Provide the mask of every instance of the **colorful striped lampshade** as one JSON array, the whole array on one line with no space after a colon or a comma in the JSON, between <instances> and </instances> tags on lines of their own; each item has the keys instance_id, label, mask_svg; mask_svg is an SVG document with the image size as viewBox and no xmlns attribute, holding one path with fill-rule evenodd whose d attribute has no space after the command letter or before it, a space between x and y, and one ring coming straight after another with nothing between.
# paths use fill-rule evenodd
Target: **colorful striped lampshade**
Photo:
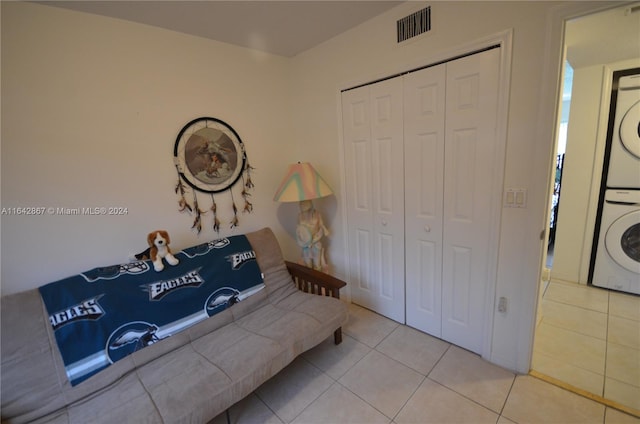
<instances>
[{"instance_id":1,"label":"colorful striped lampshade","mask_svg":"<svg viewBox=\"0 0 640 424\"><path fill-rule=\"evenodd\" d=\"M287 172L274 197L274 201L285 202L294 202L319 198L333 194L331 189L309 162L299 163L289 165Z\"/></svg>"}]
</instances>

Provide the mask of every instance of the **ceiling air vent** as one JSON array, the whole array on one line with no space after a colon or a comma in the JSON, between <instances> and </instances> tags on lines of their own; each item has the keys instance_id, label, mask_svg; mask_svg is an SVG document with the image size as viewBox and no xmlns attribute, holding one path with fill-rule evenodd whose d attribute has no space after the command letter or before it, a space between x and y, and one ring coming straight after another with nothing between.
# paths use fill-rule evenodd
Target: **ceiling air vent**
<instances>
[{"instance_id":1,"label":"ceiling air vent","mask_svg":"<svg viewBox=\"0 0 640 424\"><path fill-rule=\"evenodd\" d=\"M397 42L399 43L431 30L431 8L429 6L423 9L405 17L397 21Z\"/></svg>"}]
</instances>

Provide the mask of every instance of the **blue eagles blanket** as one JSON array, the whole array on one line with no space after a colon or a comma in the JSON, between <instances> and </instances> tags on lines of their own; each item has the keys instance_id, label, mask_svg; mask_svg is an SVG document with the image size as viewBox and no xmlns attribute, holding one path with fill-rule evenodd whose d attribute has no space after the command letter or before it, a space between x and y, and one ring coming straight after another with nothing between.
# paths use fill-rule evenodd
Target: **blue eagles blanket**
<instances>
[{"instance_id":1,"label":"blue eagles blanket","mask_svg":"<svg viewBox=\"0 0 640 424\"><path fill-rule=\"evenodd\" d=\"M140 349L178 332L227 308L264 288L263 279L250 243L245 236L234 236L188 248L174 255L180 262L175 266L166 266L162 272L155 272L151 261L141 261L95 269L40 287L40 293L45 304L71 385L76 385L115 362Z\"/></svg>"}]
</instances>

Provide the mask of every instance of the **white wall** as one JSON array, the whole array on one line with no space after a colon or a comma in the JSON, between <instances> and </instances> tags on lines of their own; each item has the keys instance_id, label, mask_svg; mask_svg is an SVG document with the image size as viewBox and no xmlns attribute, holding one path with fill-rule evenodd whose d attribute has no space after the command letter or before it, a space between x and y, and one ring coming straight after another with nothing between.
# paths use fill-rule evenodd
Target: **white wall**
<instances>
[{"instance_id":1,"label":"white wall","mask_svg":"<svg viewBox=\"0 0 640 424\"><path fill-rule=\"evenodd\" d=\"M210 226L211 216L205 215L205 228L199 237L190 227L194 218L177 212L177 197L173 191L177 178L172 156L175 139L181 128L192 119L203 116L217 117L232 126L242 138L254 168L253 215L241 214L239 228L230 231L231 204L228 192L216 197L224 236L272 225L281 239L282 229L272 197L289 161L288 153L296 141L290 136L289 63L285 58L148 26L26 2L2 2L2 174L2 208L46 206L67 208L105 206L127 207L125 216L2 216L2 295L31 288L95 267L128 261L128 255L145 250L147 233L158 228L170 231L174 250L218 237ZM201 207L208 209L212 203L209 196L200 196ZM233 193L241 209L240 187Z\"/></svg>"}]
</instances>

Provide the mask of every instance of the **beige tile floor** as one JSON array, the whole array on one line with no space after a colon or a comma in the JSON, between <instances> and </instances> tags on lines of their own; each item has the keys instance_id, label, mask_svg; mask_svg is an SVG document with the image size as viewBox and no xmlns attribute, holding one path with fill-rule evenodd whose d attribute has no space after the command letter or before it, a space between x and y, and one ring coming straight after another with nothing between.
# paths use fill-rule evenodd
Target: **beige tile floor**
<instances>
[{"instance_id":1,"label":"beige tile floor","mask_svg":"<svg viewBox=\"0 0 640 424\"><path fill-rule=\"evenodd\" d=\"M552 281L545 286L538 320L532 364L533 370L562 381L593 394L640 411L640 296L621 293L569 282Z\"/></svg>"},{"instance_id":2,"label":"beige tile floor","mask_svg":"<svg viewBox=\"0 0 640 424\"><path fill-rule=\"evenodd\" d=\"M230 409L231 423L337 423L500 423L640 423L640 419L631 416L528 375L518 375L486 362L476 355L448 343L392 321L356 305L350 305L350 322L344 329L344 342L336 347L331 338L302 355L277 375ZM223 414L212 422L221 424L226 422Z\"/></svg>"}]
</instances>

